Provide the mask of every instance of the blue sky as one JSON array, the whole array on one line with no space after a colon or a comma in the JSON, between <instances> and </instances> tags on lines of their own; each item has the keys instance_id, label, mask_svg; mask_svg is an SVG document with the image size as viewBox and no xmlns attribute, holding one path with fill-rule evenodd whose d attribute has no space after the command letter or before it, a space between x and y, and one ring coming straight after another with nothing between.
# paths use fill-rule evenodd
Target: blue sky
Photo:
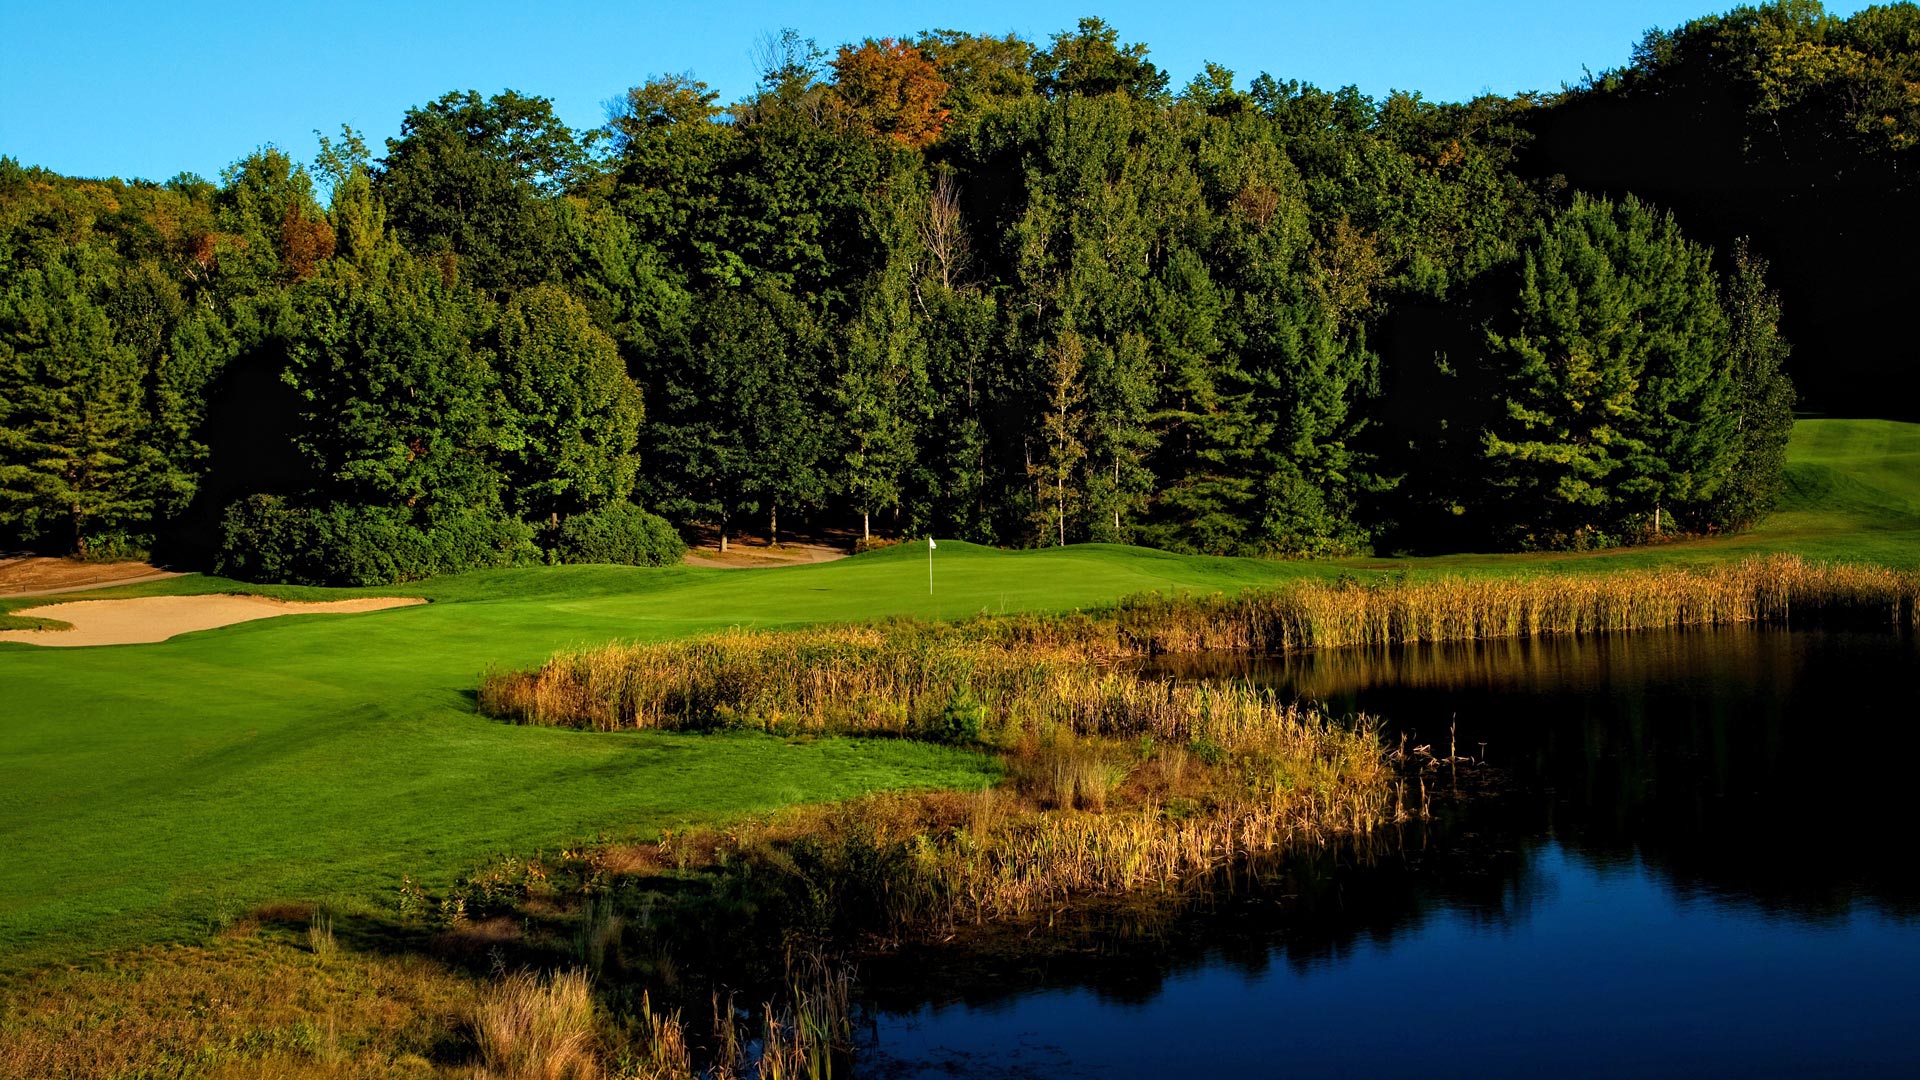
<instances>
[{"instance_id":1,"label":"blue sky","mask_svg":"<svg viewBox=\"0 0 1920 1080\"><path fill-rule=\"evenodd\" d=\"M515 90L551 97L563 119L580 128L602 122L605 102L653 74L691 70L732 101L752 86L751 48L763 34L790 25L824 45L940 27L1045 38L1087 14L1099 14L1119 29L1123 40L1145 42L1179 87L1211 59L1247 79L1262 71L1332 87L1353 83L1370 93L1406 88L1440 100L1556 87L1623 62L1642 33L1730 6L1729 0L1397 0L1141 3L1035 0L965 4L719 0L709 3L421 4L404 2L95 3L73 6L47 0L0 0L0 154L74 175L164 178L186 170L210 177L254 147L271 142L308 161L316 148L312 132L352 124L379 150L406 110L452 89ZM1845 15L1863 5L1839 1L1827 9Z\"/></svg>"}]
</instances>

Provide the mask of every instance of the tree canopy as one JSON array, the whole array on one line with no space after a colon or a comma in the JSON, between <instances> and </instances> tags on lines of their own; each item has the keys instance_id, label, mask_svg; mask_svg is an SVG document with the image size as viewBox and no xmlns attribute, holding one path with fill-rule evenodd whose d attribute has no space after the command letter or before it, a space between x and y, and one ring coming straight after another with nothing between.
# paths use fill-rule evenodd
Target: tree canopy
<instances>
[{"instance_id":1,"label":"tree canopy","mask_svg":"<svg viewBox=\"0 0 1920 1080\"><path fill-rule=\"evenodd\" d=\"M1920 11L1903 3L1839 19L1792 0L1649 33L1628 65L1557 93L1444 103L1239 74L1211 64L1180 85L1116 27L1092 17L1041 42L943 28L824 47L791 31L766 38L754 92L729 104L691 73L657 75L615 96L603 127L574 131L537 95L454 91L409 111L379 157L347 128L306 168L273 147L246 154L216 182L185 175L162 184L69 178L0 158L0 545L88 551L145 549L263 576L376 580L590 550L622 550L673 525L775 534L798 520L1021 546L1109 540L1225 554L1326 555L1385 549L1622 544L1662 531L1742 528L1776 497L1793 400L1789 356L1813 404L1842 401L1865 371L1898 389L1917 376L1887 260L1920 228L1907 187L1920 137Z\"/></svg>"}]
</instances>

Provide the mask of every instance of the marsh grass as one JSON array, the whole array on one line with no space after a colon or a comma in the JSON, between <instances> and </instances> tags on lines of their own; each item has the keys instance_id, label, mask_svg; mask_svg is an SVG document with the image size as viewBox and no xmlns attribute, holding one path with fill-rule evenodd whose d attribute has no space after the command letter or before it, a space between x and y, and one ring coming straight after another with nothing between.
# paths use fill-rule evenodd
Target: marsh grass
<instances>
[{"instance_id":1,"label":"marsh grass","mask_svg":"<svg viewBox=\"0 0 1920 1080\"><path fill-rule=\"evenodd\" d=\"M1128 599L1111 610L1116 647L1136 653L1224 650L1278 652L1300 649L1431 643L1760 623L1786 624L1841 619L1914 626L1920 573L1869 566L1812 562L1794 555L1777 555L1728 565L1616 571L1608 574L1438 578L1367 583L1351 580L1299 582L1280 589L1254 590L1231 596Z\"/></svg>"},{"instance_id":2,"label":"marsh grass","mask_svg":"<svg viewBox=\"0 0 1920 1080\"><path fill-rule=\"evenodd\" d=\"M1634 570L1593 577L1450 578L1379 583L1305 581L1278 589L1199 597L1136 597L1093 615L980 617L950 624L893 623L783 631L735 631L687 641L611 646L559 654L534 672L489 672L478 695L484 713L523 722L610 730L754 727L778 733L800 732L914 735L954 731L953 715L981 709L983 731L1001 742L1065 727L1083 734L1149 735L1183 741L1246 720L1248 691L1225 688L1185 696L1112 669L1117 660L1166 652L1287 650L1607 633L1660 628L1850 620L1914 626L1920 573L1774 557L1703 569Z\"/></svg>"},{"instance_id":3,"label":"marsh grass","mask_svg":"<svg viewBox=\"0 0 1920 1080\"><path fill-rule=\"evenodd\" d=\"M510 974L484 988L472 1010L472 1025L482 1061L481 1077L487 1080L590 1080L600 1075L596 1052L596 1023L590 986L585 972L574 970L543 977L527 971Z\"/></svg>"}]
</instances>

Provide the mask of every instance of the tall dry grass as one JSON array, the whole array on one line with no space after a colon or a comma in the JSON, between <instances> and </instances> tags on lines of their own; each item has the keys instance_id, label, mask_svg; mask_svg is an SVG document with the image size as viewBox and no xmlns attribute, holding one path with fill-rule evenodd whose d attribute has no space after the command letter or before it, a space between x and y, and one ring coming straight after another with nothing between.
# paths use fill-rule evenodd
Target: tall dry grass
<instances>
[{"instance_id":1,"label":"tall dry grass","mask_svg":"<svg viewBox=\"0 0 1920 1080\"><path fill-rule=\"evenodd\" d=\"M480 1075L491 1080L592 1080L600 1074L595 1048L594 1006L587 976L579 971L556 973L546 979L524 970L507 976L483 990L472 1011L472 1023L483 1066Z\"/></svg>"},{"instance_id":2,"label":"tall dry grass","mask_svg":"<svg viewBox=\"0 0 1920 1080\"><path fill-rule=\"evenodd\" d=\"M1597 576L1539 575L1492 578L1447 578L1379 583L1309 581L1278 589L1203 598L1137 598L1122 602L1111 612L1117 646L1135 652L1185 652L1215 650L1278 652L1309 648L1371 646L1817 620L1840 617L1914 626L1920 573L1865 566L1811 562L1794 555L1779 555L1715 567L1617 571Z\"/></svg>"},{"instance_id":3,"label":"tall dry grass","mask_svg":"<svg viewBox=\"0 0 1920 1080\"><path fill-rule=\"evenodd\" d=\"M696 1066L688 1025L679 1012L654 1011L649 997L643 995L639 1012L642 1046L620 1072L620 1080L796 1080L829 1080L835 1063L849 1060L854 1033L852 972L846 965L830 962L818 954L807 954L790 964L784 1002L762 1006L758 1035L734 1007L732 997L713 996L712 1041Z\"/></svg>"},{"instance_id":4,"label":"tall dry grass","mask_svg":"<svg viewBox=\"0 0 1920 1080\"><path fill-rule=\"evenodd\" d=\"M524 722L616 729L680 729L738 725L780 730L910 734L935 730L944 709L966 694L987 704L1000 731L1032 731L1063 722L1084 733L1180 735L1208 718L1214 705L1243 708L1231 700L1168 701L1163 687L1108 670L1111 661L1144 654L1214 650L1262 651L1508 638L1846 617L1913 626L1920 597L1920 574L1775 556L1716 568L1627 571L1596 577L1544 576L1384 583L1312 582L1230 596L1133 598L1097 615L984 617L949 625L900 623L773 632L733 632L690 641L612 646L556 655L535 672L489 673L479 693L483 712Z\"/></svg>"}]
</instances>

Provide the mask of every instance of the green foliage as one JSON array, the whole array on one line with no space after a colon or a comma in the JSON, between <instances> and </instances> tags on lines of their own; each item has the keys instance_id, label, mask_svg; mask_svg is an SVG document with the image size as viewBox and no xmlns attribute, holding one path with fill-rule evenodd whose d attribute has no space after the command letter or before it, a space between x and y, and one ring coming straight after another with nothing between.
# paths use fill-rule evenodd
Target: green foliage
<instances>
[{"instance_id":1,"label":"green foliage","mask_svg":"<svg viewBox=\"0 0 1920 1080\"><path fill-rule=\"evenodd\" d=\"M321 585L370 586L417 580L470 569L519 565L537 560L532 527L518 521L471 512L451 514L424 525L403 508L336 503L311 507L292 505L277 496L256 495L230 507L223 520L221 544L214 563L217 572L243 580Z\"/></svg>"},{"instance_id":2,"label":"green foliage","mask_svg":"<svg viewBox=\"0 0 1920 1080\"><path fill-rule=\"evenodd\" d=\"M493 375L475 340L491 314L482 298L448 285L435 270L401 251L376 246L361 266L337 260L294 292L294 327L286 342L289 362L284 377L301 402L292 441L329 498L369 506L491 510L500 504L500 479L485 455L494 442Z\"/></svg>"},{"instance_id":3,"label":"green foliage","mask_svg":"<svg viewBox=\"0 0 1920 1080\"><path fill-rule=\"evenodd\" d=\"M772 282L748 289L720 291L696 317L698 331L682 352L657 366L647 386L655 417L644 451L655 472L646 492L650 502L684 518L718 522L724 531L743 514L765 510L772 519L782 507L792 511L820 505L833 482L826 461L833 430L818 418L827 414L821 381L830 353L814 314Z\"/></svg>"},{"instance_id":4,"label":"green foliage","mask_svg":"<svg viewBox=\"0 0 1920 1080\"><path fill-rule=\"evenodd\" d=\"M595 326L586 308L560 287L541 285L517 295L502 312L496 330L496 366L503 405L496 439L503 456L508 504L522 517L537 521L620 503L631 494L639 463L635 451L642 414L640 392L627 375L612 339Z\"/></svg>"},{"instance_id":5,"label":"green foliage","mask_svg":"<svg viewBox=\"0 0 1920 1080\"><path fill-rule=\"evenodd\" d=\"M1495 533L1523 546L1591 546L1620 542L1653 528L1656 511L1688 513L1703 508L1717 495L1734 462L1726 319L1706 251L1680 237L1670 218L1657 216L1631 197L1617 204L1581 197L1545 227L1520 260L1512 306L1491 317L1478 376L1492 404L1481 447L1482 480L1491 493L1484 510Z\"/></svg>"},{"instance_id":6,"label":"green foliage","mask_svg":"<svg viewBox=\"0 0 1920 1080\"><path fill-rule=\"evenodd\" d=\"M1723 289L1723 304L1729 319L1730 408L1735 414L1733 458L1727 479L1707 513L1711 525L1738 528L1750 526L1775 507L1784 481L1787 449L1793 426L1794 390L1783 369L1791 349L1779 332L1780 306L1778 297L1766 284L1767 265L1741 242L1733 253L1733 271Z\"/></svg>"},{"instance_id":7,"label":"green foliage","mask_svg":"<svg viewBox=\"0 0 1920 1080\"><path fill-rule=\"evenodd\" d=\"M1910 355L1905 281L1885 268L1902 264L1920 240L1920 207L1914 179L1920 159L1920 9L1909 3L1867 5L1844 19L1809 0L1747 4L1646 34L1629 64L1561 94L1531 122L1541 138L1527 169L1588 190L1633 191L1673 212L1690 235L1728 253L1741 240L1769 260L1784 309L1783 328L1795 341L1795 378L1807 406L1834 413L1886 414L1889 402L1920 396L1920 368L1888 358Z\"/></svg>"},{"instance_id":8,"label":"green foliage","mask_svg":"<svg viewBox=\"0 0 1920 1080\"><path fill-rule=\"evenodd\" d=\"M557 119L548 100L507 91L484 100L476 92L448 93L427 106L407 111L399 138L388 141L388 153L379 170L377 186L390 211L392 225L417 252L452 255L464 280L495 293L533 285L550 277L560 245L553 196L567 186L585 158L571 131Z\"/></svg>"},{"instance_id":9,"label":"green foliage","mask_svg":"<svg viewBox=\"0 0 1920 1080\"><path fill-rule=\"evenodd\" d=\"M574 133L540 96L455 92L410 110L377 163L351 128L322 141L312 174L272 147L245 155L215 183L185 175L163 185L73 180L0 159L0 541L63 549L153 538L162 550L208 548L230 506L224 563L257 578L388 581L523 554L493 523L517 518L554 541L564 522L630 503L730 536L749 516L777 537L784 522L1013 544L1140 543L1211 554L1335 557L1403 543L1427 547L1617 543L1663 527L1721 531L1757 523L1775 500L1789 405L1783 333L1798 326L1744 253L1720 283L1707 251L1628 197L1610 203L1571 194L1547 163L1595 102L1686 101L1744 133L1740 155L1818 187L1834 175L1902 193L1915 120L1912 12L1873 8L1845 21L1787 3L1743 10L1650 37L1630 68L1574 93L1441 103L1286 82L1209 65L1176 94L1145 48L1094 17L1037 43L944 29L828 50L790 30L767 40L757 89L730 106L691 74L655 78L619 98L604 129ZM1597 191L1646 187L1589 172ZM321 568L291 537L345 561Z\"/></svg>"},{"instance_id":10,"label":"green foliage","mask_svg":"<svg viewBox=\"0 0 1920 1080\"><path fill-rule=\"evenodd\" d=\"M968 687L962 687L954 692L938 714L930 718L924 735L930 740L951 745L966 746L979 744L990 709Z\"/></svg>"},{"instance_id":11,"label":"green foliage","mask_svg":"<svg viewBox=\"0 0 1920 1080\"><path fill-rule=\"evenodd\" d=\"M90 539L152 518L151 484L158 454L146 439L142 371L135 350L117 341L107 312L91 301L81 275L87 268L64 261L14 274L0 295L0 529L18 542L43 543L84 555Z\"/></svg>"},{"instance_id":12,"label":"green foliage","mask_svg":"<svg viewBox=\"0 0 1920 1080\"><path fill-rule=\"evenodd\" d=\"M1120 93L1142 98L1153 98L1165 92L1168 75L1147 61L1148 48L1141 44L1119 45L1117 31L1095 16L1080 19L1076 31L1055 33L1049 48L1033 55L1032 66L1039 90L1050 95L1076 95L1093 96Z\"/></svg>"},{"instance_id":13,"label":"green foliage","mask_svg":"<svg viewBox=\"0 0 1920 1080\"><path fill-rule=\"evenodd\" d=\"M687 548L679 534L667 521L628 503L615 503L567 517L561 522L552 548L559 561L567 563L661 566L678 565Z\"/></svg>"}]
</instances>

